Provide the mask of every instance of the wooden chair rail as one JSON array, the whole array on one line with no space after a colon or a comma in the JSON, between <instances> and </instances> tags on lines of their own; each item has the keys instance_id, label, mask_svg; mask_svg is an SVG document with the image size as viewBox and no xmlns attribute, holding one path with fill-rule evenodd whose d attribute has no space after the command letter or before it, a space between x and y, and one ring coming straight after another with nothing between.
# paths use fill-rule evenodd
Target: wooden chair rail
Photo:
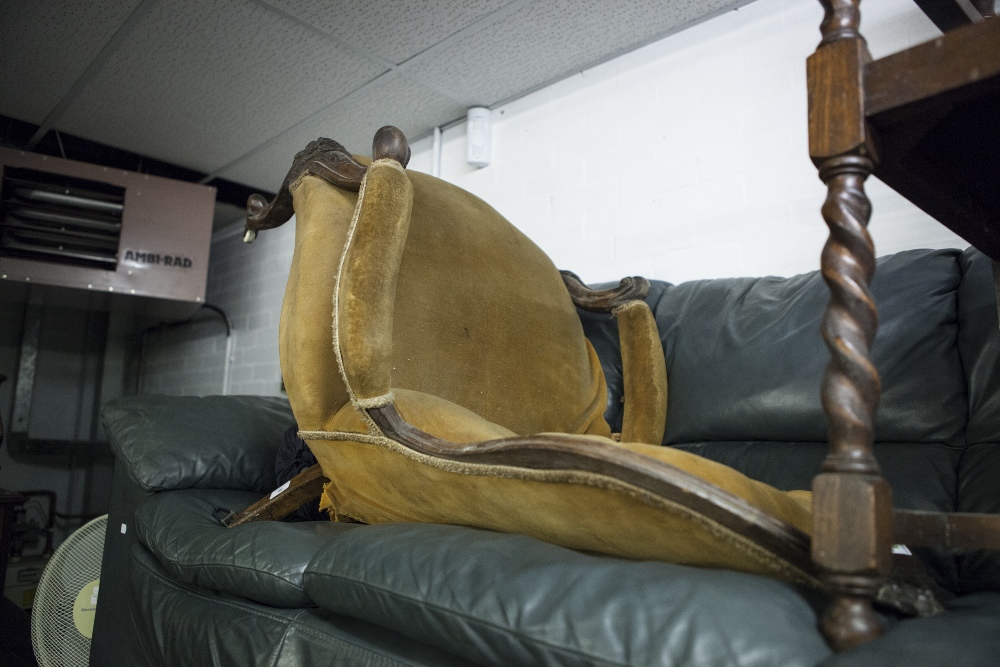
<instances>
[{"instance_id":1,"label":"wooden chair rail","mask_svg":"<svg viewBox=\"0 0 1000 667\"><path fill-rule=\"evenodd\" d=\"M864 78L865 113L868 117L951 92L953 103L978 94L977 90L968 90L969 86L983 85L1000 76L1000 21L990 20L964 26L940 37L870 63L865 67Z\"/></svg>"},{"instance_id":2,"label":"wooden chair rail","mask_svg":"<svg viewBox=\"0 0 1000 667\"><path fill-rule=\"evenodd\" d=\"M948 549L961 551L983 549L1000 551L1000 515L994 514L960 513L945 513L898 509L894 511L893 528L894 542L909 546L940 546Z\"/></svg>"}]
</instances>

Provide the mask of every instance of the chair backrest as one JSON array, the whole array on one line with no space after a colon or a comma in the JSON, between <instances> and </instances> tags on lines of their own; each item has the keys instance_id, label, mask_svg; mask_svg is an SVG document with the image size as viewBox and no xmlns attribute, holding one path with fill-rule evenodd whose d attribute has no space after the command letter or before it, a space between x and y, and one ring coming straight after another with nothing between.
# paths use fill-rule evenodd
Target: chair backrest
<instances>
[{"instance_id":1,"label":"chair backrest","mask_svg":"<svg viewBox=\"0 0 1000 667\"><path fill-rule=\"evenodd\" d=\"M359 194L340 189L314 176L305 176L292 188L297 227L294 257L283 306L280 339L282 370L296 416L302 429L322 429L351 398L364 402L394 388L411 389L447 399L519 434L558 432L608 435L610 430L603 418L607 397L603 374L560 275L544 252L482 200L446 182L418 172L404 172L397 163L381 159L370 166ZM331 323L333 307L340 313Z\"/></svg>"}]
</instances>

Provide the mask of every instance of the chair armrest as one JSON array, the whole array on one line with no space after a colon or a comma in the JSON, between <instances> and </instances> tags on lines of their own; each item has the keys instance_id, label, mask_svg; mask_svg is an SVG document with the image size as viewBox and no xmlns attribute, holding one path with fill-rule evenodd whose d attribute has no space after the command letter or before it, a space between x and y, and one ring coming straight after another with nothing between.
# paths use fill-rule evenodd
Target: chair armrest
<instances>
[{"instance_id":1,"label":"chair armrest","mask_svg":"<svg viewBox=\"0 0 1000 667\"><path fill-rule=\"evenodd\" d=\"M667 413L667 398L668 384L664 354L656 323L649 306L643 300L631 300L613 310L618 321L622 358L624 409L621 436L622 442L640 442L658 446L663 442Z\"/></svg>"},{"instance_id":2,"label":"chair armrest","mask_svg":"<svg viewBox=\"0 0 1000 667\"><path fill-rule=\"evenodd\" d=\"M134 396L109 401L102 410L102 420L117 461L143 490L149 493L173 489L200 488L269 491L275 487L275 457L282 435L294 420L287 400L281 398L249 396L176 397L163 396Z\"/></svg>"},{"instance_id":3,"label":"chair armrest","mask_svg":"<svg viewBox=\"0 0 1000 667\"><path fill-rule=\"evenodd\" d=\"M627 277L621 280L618 286L606 289L594 289L588 286L574 273L564 270L560 272L576 308L589 312L614 314L618 320L619 337L621 354L624 407L622 422L621 439L625 442L638 442L657 445L662 443L666 422L667 400L667 380L665 359L655 319L645 299L651 287L649 281L641 277Z\"/></svg>"}]
</instances>

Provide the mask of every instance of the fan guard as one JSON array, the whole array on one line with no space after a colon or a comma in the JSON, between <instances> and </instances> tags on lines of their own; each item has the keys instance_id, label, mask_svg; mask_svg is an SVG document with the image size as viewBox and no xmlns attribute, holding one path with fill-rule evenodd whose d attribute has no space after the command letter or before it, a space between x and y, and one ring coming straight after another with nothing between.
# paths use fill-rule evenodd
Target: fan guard
<instances>
[{"instance_id":1,"label":"fan guard","mask_svg":"<svg viewBox=\"0 0 1000 667\"><path fill-rule=\"evenodd\" d=\"M107 523L107 514L89 522L70 535L54 554L42 575L34 599L31 618L32 643L36 658L41 667L85 667L89 664L90 648Z\"/></svg>"}]
</instances>

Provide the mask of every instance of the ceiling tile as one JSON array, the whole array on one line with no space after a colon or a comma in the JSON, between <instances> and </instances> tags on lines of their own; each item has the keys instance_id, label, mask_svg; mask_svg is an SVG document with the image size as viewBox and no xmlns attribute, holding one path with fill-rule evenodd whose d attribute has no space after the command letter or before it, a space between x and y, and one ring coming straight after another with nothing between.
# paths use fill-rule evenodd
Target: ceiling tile
<instances>
[{"instance_id":1,"label":"ceiling tile","mask_svg":"<svg viewBox=\"0 0 1000 667\"><path fill-rule=\"evenodd\" d=\"M329 40L254 3L243 0L160 0L56 123L58 129L192 168L209 172L238 158L254 147L376 77L384 68L334 47Z\"/></svg>"},{"instance_id":2,"label":"ceiling tile","mask_svg":"<svg viewBox=\"0 0 1000 667\"><path fill-rule=\"evenodd\" d=\"M479 19L509 4L512 0L420 0L404 2L397 0L336 0L332 2L319 3L314 0L260 0L273 5L367 53L399 64L459 31Z\"/></svg>"},{"instance_id":3,"label":"ceiling tile","mask_svg":"<svg viewBox=\"0 0 1000 667\"><path fill-rule=\"evenodd\" d=\"M4 0L0 6L0 114L37 124L41 123L139 3L139 0Z\"/></svg>"},{"instance_id":4,"label":"ceiling tile","mask_svg":"<svg viewBox=\"0 0 1000 667\"><path fill-rule=\"evenodd\" d=\"M483 105L492 105L522 94L648 42L717 10L745 4L746 0L637 0L630 2L610 2L606 0L550 0L545 2L527 2L521 8L479 31L465 35L449 46L414 60L408 70L420 79L445 88Z\"/></svg>"},{"instance_id":5,"label":"ceiling tile","mask_svg":"<svg viewBox=\"0 0 1000 667\"><path fill-rule=\"evenodd\" d=\"M407 79L394 75L386 75L291 130L252 155L221 172L220 177L267 190L273 191L280 185L296 153L304 148L308 142L322 136L336 140L355 153L369 155L374 134L380 127L391 124L399 127L411 140L425 134L444 119L451 119L464 115L464 107Z\"/></svg>"}]
</instances>

